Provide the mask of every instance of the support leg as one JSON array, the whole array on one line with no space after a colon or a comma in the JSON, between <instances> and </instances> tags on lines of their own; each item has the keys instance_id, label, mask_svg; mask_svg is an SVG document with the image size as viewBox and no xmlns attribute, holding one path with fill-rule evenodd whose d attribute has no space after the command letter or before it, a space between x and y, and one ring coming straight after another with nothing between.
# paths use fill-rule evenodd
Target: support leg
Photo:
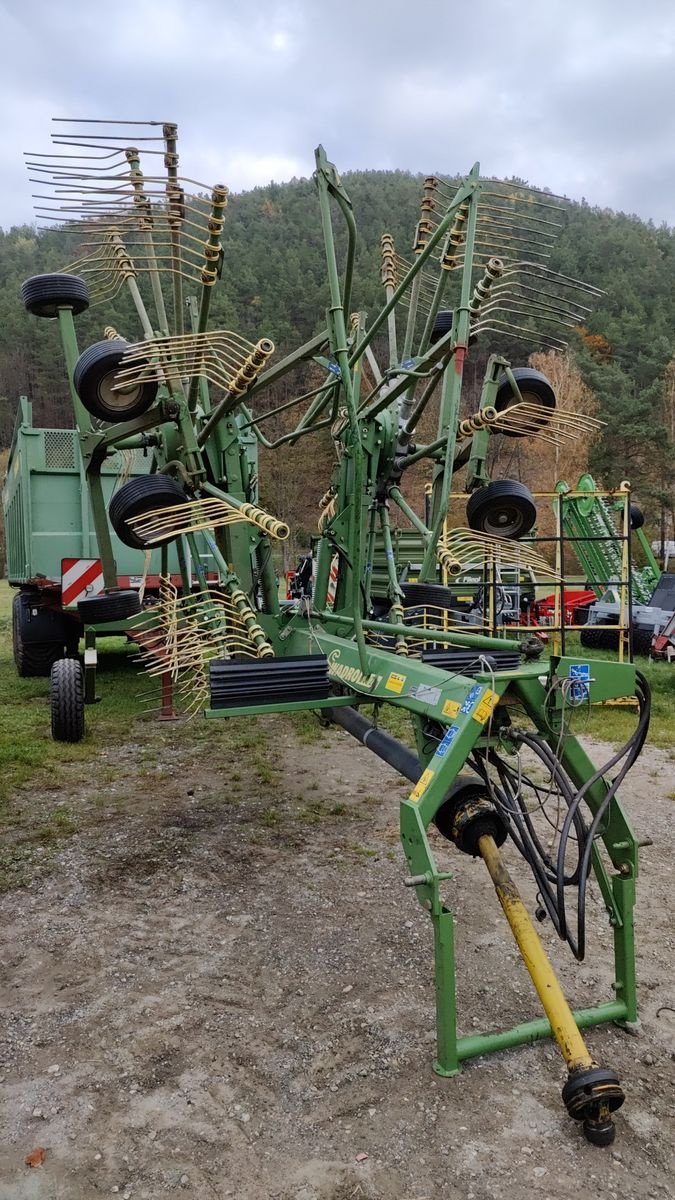
<instances>
[{"instance_id":1,"label":"support leg","mask_svg":"<svg viewBox=\"0 0 675 1200\"><path fill-rule=\"evenodd\" d=\"M632 1032L637 1032L639 1026L635 954L634 926L635 878L629 877L613 876L612 881L612 888L620 919L614 926L615 989L617 998L626 1004L626 1018L621 1023Z\"/></svg>"},{"instance_id":2,"label":"support leg","mask_svg":"<svg viewBox=\"0 0 675 1200\"><path fill-rule=\"evenodd\" d=\"M454 921L452 913L439 904L439 910L432 914L434 933L437 1047L437 1057L434 1063L434 1071L441 1076L452 1076L458 1073L460 1069L457 1051L454 939Z\"/></svg>"}]
</instances>

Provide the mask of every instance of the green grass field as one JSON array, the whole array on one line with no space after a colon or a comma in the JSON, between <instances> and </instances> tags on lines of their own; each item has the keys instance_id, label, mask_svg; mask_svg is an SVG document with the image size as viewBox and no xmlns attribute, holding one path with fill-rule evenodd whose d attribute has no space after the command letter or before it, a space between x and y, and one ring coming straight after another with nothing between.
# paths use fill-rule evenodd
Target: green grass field
<instances>
[{"instance_id":1,"label":"green grass field","mask_svg":"<svg viewBox=\"0 0 675 1200\"><path fill-rule=\"evenodd\" d=\"M79 763L85 764L102 748L118 745L133 736L151 703L147 700L149 681L133 665L135 650L121 639L102 639L99 644L99 691L103 702L87 708L87 733L82 743L74 745L53 742L50 733L47 679L19 679L13 662L11 640L11 614L12 590L3 580L0 584L0 746L0 821L11 822L12 800L18 789L27 786L54 788L65 765ZM653 688L652 722L649 740L652 745L669 748L675 740L675 666L641 660L639 664ZM635 724L635 712L628 708L603 706L592 711L585 731L595 738L620 742L628 737ZM314 739L318 727L309 714L295 714L292 724L300 742ZM190 725L175 726L176 737L199 740L204 733L203 724L198 719ZM404 736L405 714L392 711L392 720L383 721Z\"/></svg>"},{"instance_id":2,"label":"green grass field","mask_svg":"<svg viewBox=\"0 0 675 1200\"><path fill-rule=\"evenodd\" d=\"M45 678L18 678L12 654L11 608L14 592L5 581L0 581L0 710L2 714L0 725L0 806L7 805L18 786L55 780L64 764L89 760L101 746L118 741L130 733L142 709L142 695L147 689L147 681L134 669L130 660L133 650L123 639L103 639L100 644L101 671L105 679L105 703L87 708L87 733L83 742L75 745L53 742L51 738L48 695L49 683Z\"/></svg>"},{"instance_id":3,"label":"green grass field","mask_svg":"<svg viewBox=\"0 0 675 1200\"><path fill-rule=\"evenodd\" d=\"M652 691L652 705L649 744L662 748L675 747L675 665L638 658L635 665L645 675ZM627 740L635 726L637 712L634 708L608 704L594 706L584 730L589 736L611 742L621 743ZM606 654L581 647L577 636L568 636L566 650L567 655L579 653L586 659L607 658ZM584 721L580 720L577 732L581 733Z\"/></svg>"}]
</instances>

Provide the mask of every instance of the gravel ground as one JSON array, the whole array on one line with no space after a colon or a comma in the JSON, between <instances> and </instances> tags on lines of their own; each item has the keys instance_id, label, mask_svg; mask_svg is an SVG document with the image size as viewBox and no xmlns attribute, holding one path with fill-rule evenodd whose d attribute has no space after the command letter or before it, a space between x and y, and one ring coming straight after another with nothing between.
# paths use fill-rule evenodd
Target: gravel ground
<instances>
[{"instance_id":1,"label":"gravel ground","mask_svg":"<svg viewBox=\"0 0 675 1200\"><path fill-rule=\"evenodd\" d=\"M434 1030L431 924L402 883L406 868L398 845L397 804L406 787L390 770L339 731L302 743L289 723L263 719L256 725L214 723L197 738L148 721L141 743L101 750L82 783L82 767L68 769L50 790L21 795L25 822L65 806L78 831L55 850L35 848L32 882L2 897L3 948L0 1008L4 1014L0 1172L0 1200L86 1200L103 1194L145 1200L172 1195L260 1200L401 1200L566 1198L581 1192L613 1198L673 1196L675 1002L672 907L675 764L669 752L647 749L622 794L639 835L655 842L643 852L637 915L642 1032L636 1037L610 1026L590 1031L587 1042L598 1060L620 1072L627 1096L613 1149L591 1148L566 1115L559 1095L565 1074L554 1044L545 1042L473 1061L453 1080L433 1075ZM494 1028L539 1015L537 1002L483 867L436 839L439 863L455 872L446 894L457 918L460 1031ZM572 1004L583 1006L611 996L611 937L595 888L590 895L591 948L586 963L578 965L545 926L542 931ZM39 1146L47 1149L42 1167L28 1168L24 1157ZM530 899L526 866L507 854ZM592 754L602 762L610 747L595 745Z\"/></svg>"}]
</instances>

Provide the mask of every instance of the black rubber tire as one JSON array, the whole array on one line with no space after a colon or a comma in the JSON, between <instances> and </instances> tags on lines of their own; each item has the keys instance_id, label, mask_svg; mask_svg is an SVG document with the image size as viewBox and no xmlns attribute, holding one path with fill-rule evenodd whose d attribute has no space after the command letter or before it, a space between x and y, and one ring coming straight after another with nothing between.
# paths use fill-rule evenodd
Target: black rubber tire
<instances>
[{"instance_id":1,"label":"black rubber tire","mask_svg":"<svg viewBox=\"0 0 675 1200\"><path fill-rule=\"evenodd\" d=\"M556 408L556 397L552 385L544 374L531 368L523 367L513 369L512 373L521 393L524 402L536 404L542 408L542 417L532 422L534 426L542 428L549 422L549 414ZM518 402L518 401L505 374L499 377L494 406L500 413ZM523 437L529 434L513 431L502 431L506 437Z\"/></svg>"},{"instance_id":2,"label":"black rubber tire","mask_svg":"<svg viewBox=\"0 0 675 1200\"><path fill-rule=\"evenodd\" d=\"M598 629L594 624L586 624L584 628L580 631L580 644L588 649L607 650L618 649L618 634L609 629Z\"/></svg>"},{"instance_id":3,"label":"black rubber tire","mask_svg":"<svg viewBox=\"0 0 675 1200\"><path fill-rule=\"evenodd\" d=\"M184 504L188 498L183 488L177 481L166 475L153 474L134 478L123 485L111 500L108 508L110 520L117 535L124 544L135 549L147 549L147 546L127 523L130 519L157 508L170 507ZM160 545L174 540L174 535L169 535L152 545Z\"/></svg>"},{"instance_id":4,"label":"black rubber tire","mask_svg":"<svg viewBox=\"0 0 675 1200\"><path fill-rule=\"evenodd\" d=\"M430 345L434 345L451 330L453 321L454 314L453 310L441 310L437 313L430 336Z\"/></svg>"},{"instance_id":5,"label":"black rubber tire","mask_svg":"<svg viewBox=\"0 0 675 1200\"><path fill-rule=\"evenodd\" d=\"M605 628L599 628L593 624L587 624L580 632L580 641L581 645L591 649L606 650L614 650L618 649L619 637L618 632Z\"/></svg>"},{"instance_id":6,"label":"black rubber tire","mask_svg":"<svg viewBox=\"0 0 675 1200\"><path fill-rule=\"evenodd\" d=\"M637 504L631 503L630 506L630 524L632 531L643 527L645 520L644 514L641 509Z\"/></svg>"},{"instance_id":7,"label":"black rubber tire","mask_svg":"<svg viewBox=\"0 0 675 1200\"><path fill-rule=\"evenodd\" d=\"M653 638L653 631L634 628L632 632L633 652L638 655L649 657Z\"/></svg>"},{"instance_id":8,"label":"black rubber tire","mask_svg":"<svg viewBox=\"0 0 675 1200\"><path fill-rule=\"evenodd\" d=\"M410 582L401 585L405 597L404 608L429 606L444 609L452 609L456 607L452 590L444 586L426 582Z\"/></svg>"},{"instance_id":9,"label":"black rubber tire","mask_svg":"<svg viewBox=\"0 0 675 1200\"><path fill-rule=\"evenodd\" d=\"M50 680L51 733L54 740L64 742L74 743L82 740L85 730L83 673L79 660L72 658L64 658L55 663L51 669Z\"/></svg>"},{"instance_id":10,"label":"black rubber tire","mask_svg":"<svg viewBox=\"0 0 675 1200\"><path fill-rule=\"evenodd\" d=\"M528 488L520 482L512 480L497 480L474 492L469 498L466 509L468 526L473 530L491 535L516 540L529 532L534 526L537 516L536 502Z\"/></svg>"},{"instance_id":11,"label":"black rubber tire","mask_svg":"<svg viewBox=\"0 0 675 1200\"><path fill-rule=\"evenodd\" d=\"M404 594L404 607L409 623L424 625L427 629L442 629L447 621L438 610L457 612L454 594L452 590L441 585L425 582L410 582L402 585L402 590ZM461 620L461 613L456 616Z\"/></svg>"},{"instance_id":12,"label":"black rubber tire","mask_svg":"<svg viewBox=\"0 0 675 1200\"><path fill-rule=\"evenodd\" d=\"M80 356L74 368L73 377L74 386L85 408L95 417L113 423L132 419L145 413L155 400L158 385L156 381L133 385L128 391L113 392L112 388L124 354L129 347L128 342L118 339L99 341L88 347Z\"/></svg>"},{"instance_id":13,"label":"black rubber tire","mask_svg":"<svg viewBox=\"0 0 675 1200\"><path fill-rule=\"evenodd\" d=\"M112 593L90 597L78 602L78 611L83 623L87 625L92 624L119 621L135 615L141 611L141 604L138 592L130 589L121 589Z\"/></svg>"},{"instance_id":14,"label":"black rubber tire","mask_svg":"<svg viewBox=\"0 0 675 1200\"><path fill-rule=\"evenodd\" d=\"M13 655L18 675L22 678L49 677L53 664L63 657L65 653L76 654L79 638L74 630L59 640L33 641L24 641L22 623L24 606L32 603L33 599L28 592L20 591L13 597L12 612L12 633Z\"/></svg>"},{"instance_id":15,"label":"black rubber tire","mask_svg":"<svg viewBox=\"0 0 675 1200\"><path fill-rule=\"evenodd\" d=\"M619 632L607 628L599 629L593 625L586 625L580 632L580 644L586 648L607 651L617 651L619 647ZM632 632L633 653L642 656L649 656L652 642L653 635L650 631L634 628Z\"/></svg>"},{"instance_id":16,"label":"black rubber tire","mask_svg":"<svg viewBox=\"0 0 675 1200\"><path fill-rule=\"evenodd\" d=\"M76 276L67 274L44 274L29 278L21 285L21 298L27 311L36 316L49 319L58 317L58 309L62 307L71 309L75 316L83 312L89 307L90 300L88 287L84 280Z\"/></svg>"}]
</instances>

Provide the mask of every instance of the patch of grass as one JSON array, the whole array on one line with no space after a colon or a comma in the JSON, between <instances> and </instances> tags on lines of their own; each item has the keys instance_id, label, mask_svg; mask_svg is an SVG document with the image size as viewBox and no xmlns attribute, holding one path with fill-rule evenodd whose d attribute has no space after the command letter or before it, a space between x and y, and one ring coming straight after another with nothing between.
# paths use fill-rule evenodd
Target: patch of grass
<instances>
[{"instance_id":1,"label":"patch of grass","mask_svg":"<svg viewBox=\"0 0 675 1200\"><path fill-rule=\"evenodd\" d=\"M646 677L652 692L651 720L647 744L668 749L673 747L673 714L675 710L675 665L639 657L635 663L636 668ZM593 706L585 733L594 738L617 743L625 743L636 726L636 709L613 705ZM567 638L566 653L581 656L585 659L606 659L611 656L606 652L596 651L581 646L578 637ZM576 730L581 734L585 719L580 716Z\"/></svg>"},{"instance_id":2,"label":"patch of grass","mask_svg":"<svg viewBox=\"0 0 675 1200\"><path fill-rule=\"evenodd\" d=\"M32 831L28 840L38 843L51 843L69 837L77 831L77 825L67 813L56 813L49 822L38 827Z\"/></svg>"},{"instance_id":3,"label":"patch of grass","mask_svg":"<svg viewBox=\"0 0 675 1200\"><path fill-rule=\"evenodd\" d=\"M279 783L280 773L268 760L261 758L256 758L252 764L258 779L261 784L272 787Z\"/></svg>"},{"instance_id":4,"label":"patch of grass","mask_svg":"<svg viewBox=\"0 0 675 1200\"><path fill-rule=\"evenodd\" d=\"M78 830L78 826L66 808L61 806L52 813L48 820L36 825L27 824L21 829L17 838L13 841L8 838L5 844L0 851L0 893L29 884L37 868L44 871L61 842L73 835Z\"/></svg>"},{"instance_id":5,"label":"patch of grass","mask_svg":"<svg viewBox=\"0 0 675 1200\"><path fill-rule=\"evenodd\" d=\"M380 852L379 850L364 846L358 843L353 843L347 846L347 850L358 857L365 858L372 858L377 857Z\"/></svg>"},{"instance_id":6,"label":"patch of grass","mask_svg":"<svg viewBox=\"0 0 675 1200\"><path fill-rule=\"evenodd\" d=\"M303 744L314 744L321 741L326 732L315 712L309 711L300 711L288 714L290 724L297 740Z\"/></svg>"},{"instance_id":7,"label":"patch of grass","mask_svg":"<svg viewBox=\"0 0 675 1200\"><path fill-rule=\"evenodd\" d=\"M415 741L413 725L410 713L403 709L395 707L390 704L385 704L372 714L367 714L377 725L389 733L404 745L415 750Z\"/></svg>"},{"instance_id":8,"label":"patch of grass","mask_svg":"<svg viewBox=\"0 0 675 1200\"><path fill-rule=\"evenodd\" d=\"M270 806L263 811L262 816L262 824L270 829L278 826L280 822L280 815L278 809L274 806Z\"/></svg>"},{"instance_id":9,"label":"patch of grass","mask_svg":"<svg viewBox=\"0 0 675 1200\"><path fill-rule=\"evenodd\" d=\"M229 730L231 737L231 745L234 752L252 750L259 748L260 742L260 736L252 728L252 724L249 719L244 722L244 718L232 718Z\"/></svg>"},{"instance_id":10,"label":"patch of grass","mask_svg":"<svg viewBox=\"0 0 675 1200\"><path fill-rule=\"evenodd\" d=\"M314 800L305 805L299 810L297 815L299 820L308 825L312 825L338 817L347 817L347 819L356 820L360 817L358 811L339 802L332 803L321 800Z\"/></svg>"},{"instance_id":11,"label":"patch of grass","mask_svg":"<svg viewBox=\"0 0 675 1200\"><path fill-rule=\"evenodd\" d=\"M101 639L99 646L100 673L97 690L102 703L86 707L87 732L82 742L74 744L56 742L51 739L49 705L49 678L18 678L12 654L11 611L15 591L4 580L0 582L0 733L0 820L6 827L25 817L17 811L17 801L24 786L30 785L45 792L56 790L63 785L69 768L80 764L78 774L86 780L86 763L101 754L101 747L109 747L109 762L97 765L96 784L112 783L117 773L114 763L115 748L127 738L143 715L145 705L143 699L149 689L148 679L132 667L135 650L123 638Z\"/></svg>"}]
</instances>

